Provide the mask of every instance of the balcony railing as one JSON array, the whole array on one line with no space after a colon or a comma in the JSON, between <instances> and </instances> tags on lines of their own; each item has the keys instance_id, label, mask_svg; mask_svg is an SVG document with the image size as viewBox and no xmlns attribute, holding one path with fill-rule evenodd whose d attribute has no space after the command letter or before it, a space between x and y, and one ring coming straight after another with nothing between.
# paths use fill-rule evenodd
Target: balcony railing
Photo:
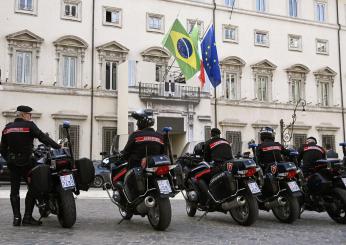
<instances>
[{"instance_id":1,"label":"balcony railing","mask_svg":"<svg viewBox=\"0 0 346 245\"><path fill-rule=\"evenodd\" d=\"M199 87L195 87L182 85L177 83L171 83L162 82L158 83L139 83L139 94L140 98L145 99L167 99L187 101L194 101L199 102L200 100L201 92Z\"/></svg>"}]
</instances>

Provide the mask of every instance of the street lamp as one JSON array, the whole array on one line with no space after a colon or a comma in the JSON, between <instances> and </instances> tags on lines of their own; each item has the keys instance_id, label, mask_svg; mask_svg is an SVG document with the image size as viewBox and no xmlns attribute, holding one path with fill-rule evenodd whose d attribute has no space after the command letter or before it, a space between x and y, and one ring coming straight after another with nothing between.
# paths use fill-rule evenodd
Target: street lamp
<instances>
[{"instance_id":1,"label":"street lamp","mask_svg":"<svg viewBox=\"0 0 346 245\"><path fill-rule=\"evenodd\" d=\"M280 126L281 140L281 144L287 146L288 142L290 142L293 136L294 125L296 121L296 112L298 108L299 105L301 105L303 109L301 110L305 112L306 100L300 98L295 105L293 112L292 119L292 121L287 125L286 126L282 118L280 121Z\"/></svg>"}]
</instances>

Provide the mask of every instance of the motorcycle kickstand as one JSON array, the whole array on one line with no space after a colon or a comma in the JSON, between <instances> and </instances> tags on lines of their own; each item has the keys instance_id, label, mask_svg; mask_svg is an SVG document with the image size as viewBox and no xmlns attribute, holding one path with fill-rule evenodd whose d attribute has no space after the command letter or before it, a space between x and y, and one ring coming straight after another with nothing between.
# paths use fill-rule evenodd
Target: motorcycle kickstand
<instances>
[{"instance_id":1,"label":"motorcycle kickstand","mask_svg":"<svg viewBox=\"0 0 346 245\"><path fill-rule=\"evenodd\" d=\"M203 215L199 217L198 221L199 221L207 215L208 211L206 211L202 214Z\"/></svg>"},{"instance_id":2,"label":"motorcycle kickstand","mask_svg":"<svg viewBox=\"0 0 346 245\"><path fill-rule=\"evenodd\" d=\"M119 226L125 219L123 217L118 223Z\"/></svg>"},{"instance_id":3,"label":"motorcycle kickstand","mask_svg":"<svg viewBox=\"0 0 346 245\"><path fill-rule=\"evenodd\" d=\"M305 211L305 205L302 205L301 209L299 213L298 219L302 219L301 218L302 213Z\"/></svg>"}]
</instances>

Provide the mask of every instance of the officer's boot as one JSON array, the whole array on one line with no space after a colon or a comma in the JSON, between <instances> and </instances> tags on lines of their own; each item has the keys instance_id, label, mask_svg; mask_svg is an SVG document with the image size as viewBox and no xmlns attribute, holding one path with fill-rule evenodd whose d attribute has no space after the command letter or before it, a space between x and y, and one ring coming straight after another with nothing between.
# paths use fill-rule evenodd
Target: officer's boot
<instances>
[{"instance_id":1,"label":"officer's boot","mask_svg":"<svg viewBox=\"0 0 346 245\"><path fill-rule=\"evenodd\" d=\"M36 226L42 225L42 222L34 219L32 216L33 211L35 203L35 200L32 192L29 187L25 201L25 213L22 221L22 225L25 226L27 225Z\"/></svg>"},{"instance_id":2,"label":"officer's boot","mask_svg":"<svg viewBox=\"0 0 346 245\"><path fill-rule=\"evenodd\" d=\"M13 220L13 226L20 226L22 219L21 221L20 204L20 200L19 196L11 196L10 199L13 212L14 217Z\"/></svg>"}]
</instances>

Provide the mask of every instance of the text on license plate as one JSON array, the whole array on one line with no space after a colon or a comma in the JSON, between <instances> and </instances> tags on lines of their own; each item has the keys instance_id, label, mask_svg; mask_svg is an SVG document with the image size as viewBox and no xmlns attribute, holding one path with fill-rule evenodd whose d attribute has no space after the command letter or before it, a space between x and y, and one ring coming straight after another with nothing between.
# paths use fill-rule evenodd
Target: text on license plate
<instances>
[{"instance_id":1,"label":"text on license plate","mask_svg":"<svg viewBox=\"0 0 346 245\"><path fill-rule=\"evenodd\" d=\"M252 182L248 183L248 186L252 194L256 194L261 192L261 191L256 182Z\"/></svg>"},{"instance_id":2,"label":"text on license plate","mask_svg":"<svg viewBox=\"0 0 346 245\"><path fill-rule=\"evenodd\" d=\"M292 192L300 191L300 187L298 185L295 181L291 181L293 182L289 182L287 183L289 187Z\"/></svg>"},{"instance_id":3,"label":"text on license plate","mask_svg":"<svg viewBox=\"0 0 346 245\"><path fill-rule=\"evenodd\" d=\"M166 178L165 180L157 180L158 185L160 190L160 193L164 194L168 194L172 192L172 190L169 182Z\"/></svg>"},{"instance_id":4,"label":"text on license plate","mask_svg":"<svg viewBox=\"0 0 346 245\"><path fill-rule=\"evenodd\" d=\"M64 189L73 188L75 187L75 182L72 174L70 174L68 175L60 176L60 179L62 186Z\"/></svg>"},{"instance_id":5,"label":"text on license plate","mask_svg":"<svg viewBox=\"0 0 346 245\"><path fill-rule=\"evenodd\" d=\"M342 178L342 180L346 188L346 178Z\"/></svg>"}]
</instances>

